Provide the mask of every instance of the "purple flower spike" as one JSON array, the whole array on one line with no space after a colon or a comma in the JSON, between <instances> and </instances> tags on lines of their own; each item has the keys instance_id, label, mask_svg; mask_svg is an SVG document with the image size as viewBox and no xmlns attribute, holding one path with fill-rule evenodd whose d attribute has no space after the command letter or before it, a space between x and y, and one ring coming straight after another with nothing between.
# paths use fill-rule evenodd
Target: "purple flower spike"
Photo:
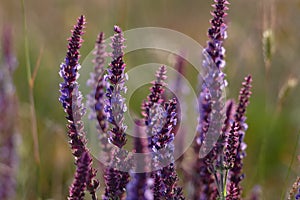
<instances>
[{"instance_id":1,"label":"purple flower spike","mask_svg":"<svg viewBox=\"0 0 300 200\"><path fill-rule=\"evenodd\" d=\"M227 193L228 193L226 197L226 200L239 200L241 199L240 188L237 184L238 183L232 182L230 182L228 187L227 188Z\"/></svg>"},{"instance_id":2,"label":"purple flower spike","mask_svg":"<svg viewBox=\"0 0 300 200\"><path fill-rule=\"evenodd\" d=\"M235 189L235 193L239 193L238 194L239 199L242 191L240 184L240 183L244 177L244 174L242 173L243 163L243 159L245 156L245 152L246 144L244 144L243 139L244 141L245 132L247 128L247 124L245 122L246 118L245 115L246 109L249 103L249 99L251 94L251 87L252 79L251 75L248 75L243 83L243 86L240 91L238 107L237 107L234 121L238 124L238 130L237 128L239 139L239 144L237 150L237 155L234 162L233 168L231 169L229 174L230 186L231 189Z\"/></svg>"},{"instance_id":3,"label":"purple flower spike","mask_svg":"<svg viewBox=\"0 0 300 200\"><path fill-rule=\"evenodd\" d=\"M215 194L215 186L213 186L213 178L209 169L211 164L216 160L218 153L216 152L222 150L224 146L225 136L222 132L224 127L220 119L225 118L224 108L225 106L223 102L224 97L222 91L227 84L224 79L225 75L222 71L225 66L225 50L223 46L223 43L226 38L226 32L227 26L225 20L228 2L224 0L215 0L215 4L213 6L214 10L212 13L213 18L210 22L211 26L208 31L209 40L206 47L203 52L204 59L203 62L203 66L206 71L203 83L200 87L201 91L199 95L199 112L200 114L197 134L194 148L196 156L201 152L207 153L212 144L206 144L206 141L213 140L219 138L214 147L204 159L198 158L194 165L193 173L193 177L197 174L201 176L202 181L197 180L200 178L192 178L193 191L194 189L193 199L211 199Z\"/></svg>"},{"instance_id":4,"label":"purple flower spike","mask_svg":"<svg viewBox=\"0 0 300 200\"><path fill-rule=\"evenodd\" d=\"M71 187L70 188L68 200L83 200L85 194L84 194L87 184L89 177L89 169L91 168L91 164L92 160L88 152L84 152L81 156L77 161L76 163L77 167L74 180Z\"/></svg>"},{"instance_id":5,"label":"purple flower spike","mask_svg":"<svg viewBox=\"0 0 300 200\"><path fill-rule=\"evenodd\" d=\"M81 68L80 64L78 63L79 57L79 49L81 46L82 41L81 36L83 34L83 30L85 22L84 15L78 18L77 25L74 26L74 30L72 32L72 37L68 40L69 42L67 55L65 59L65 63L61 64L59 75L64 79L64 82L60 84L60 89L61 95L59 99L64 109L67 114L68 123L68 136L71 138L70 142L73 153L75 157L80 157L83 152L86 151L85 146L86 141L85 136L83 129L83 123L81 120L84 114L84 110L83 106L81 102L82 98L81 92L79 90L77 81L76 81L79 76L78 70Z\"/></svg>"},{"instance_id":6,"label":"purple flower spike","mask_svg":"<svg viewBox=\"0 0 300 200\"><path fill-rule=\"evenodd\" d=\"M126 88L124 84L126 79L125 70L125 64L123 61L123 57L124 39L123 34L120 28L115 26L115 32L116 32L112 38L112 43L111 45L113 49L111 56L113 60L109 66L107 79L109 83L106 94L107 98L107 102L106 111L108 115L108 121L112 127L109 131L110 139L111 143L112 143L121 149L125 145L126 141L126 134L125 132L127 127L124 123L124 114L127 109L125 102L125 98L121 94L126 92Z\"/></svg>"},{"instance_id":7,"label":"purple flower spike","mask_svg":"<svg viewBox=\"0 0 300 200\"><path fill-rule=\"evenodd\" d=\"M157 70L156 75L156 80L152 82L152 86L150 89L150 93L147 98L147 101L144 101L142 107L143 113L142 113L145 119L146 126L149 126L153 120L150 116L151 114L155 109L153 109L153 107L155 104L160 105L164 100L163 101L164 88L162 87L166 86L166 83L164 82L166 79L166 72L167 74L166 67L164 66L162 66Z\"/></svg>"},{"instance_id":8,"label":"purple flower spike","mask_svg":"<svg viewBox=\"0 0 300 200\"><path fill-rule=\"evenodd\" d=\"M153 193L150 188L152 185L153 180L150 177L150 173L142 172L144 173L134 173L130 176L132 177L130 182L128 183L127 188L127 195L126 199L129 200L153 200ZM141 129L142 121L136 121L135 131L137 137L134 138L134 143L135 153L145 153L149 152L148 147L148 141L145 137L145 132ZM137 163L135 163L136 167L136 171L148 171L147 167L148 169L147 163L149 163L149 161L146 156L145 158L141 160L137 160Z\"/></svg>"},{"instance_id":9,"label":"purple flower spike","mask_svg":"<svg viewBox=\"0 0 300 200\"><path fill-rule=\"evenodd\" d=\"M110 125L110 129L108 131L109 137L109 141L113 144L120 148L121 148L125 145L127 140L125 131L127 127L124 123L124 114L127 109L125 102L125 98L123 97L123 93L126 93L125 80L126 82L125 66L126 66L123 60L124 39L122 31L119 27L115 26L114 29L116 33L114 35L111 39L112 41L111 47L114 49L111 55L112 60L107 71L108 73L106 79L107 83L108 81L107 87L106 98L107 96L105 111L107 114L107 118ZM128 158L128 154L121 149L114 152L114 155L111 161L111 167L106 168L105 175L105 185L106 183L105 193L102 198L105 200L115 199L117 198L121 199L125 196L126 186L129 181L129 173L117 170L116 167L120 167L122 165L123 169L129 167L130 158Z\"/></svg>"},{"instance_id":10,"label":"purple flower spike","mask_svg":"<svg viewBox=\"0 0 300 200\"><path fill-rule=\"evenodd\" d=\"M183 196L181 187L177 186L178 178L175 170L174 157L173 159L174 147L173 141L174 139L174 128L176 125L177 120L176 115L176 108L177 102L175 98L164 104L165 114L164 113L165 119L165 123L160 132L156 135L152 136L150 146L153 151L157 153L159 149L160 151L158 156L157 154L155 160L158 160L159 166L163 165L166 162L172 162L158 171L152 173L152 177L154 178L154 184L153 189L154 195L154 199L185 199Z\"/></svg>"},{"instance_id":11,"label":"purple flower spike","mask_svg":"<svg viewBox=\"0 0 300 200\"><path fill-rule=\"evenodd\" d=\"M99 128L104 132L108 131L107 130L107 126L106 114L104 111L104 106L105 102L104 101L105 93L104 72L104 68L105 60L107 55L105 50L106 48L104 38L104 34L102 31L98 36L95 46L94 55L95 57L93 61L94 65L94 71L90 74L90 78L87 82L87 85L92 89L90 94L86 97L88 98L87 103L91 110L89 117L91 119L97 119L97 120L99 124Z\"/></svg>"},{"instance_id":12,"label":"purple flower spike","mask_svg":"<svg viewBox=\"0 0 300 200\"><path fill-rule=\"evenodd\" d=\"M81 171L86 170L85 173L88 178L84 178L85 182L79 184L85 184L80 186L80 192L75 192L77 191L76 187L78 184L76 181L76 176L74 181L73 186L70 191L70 199L82 199L82 194L87 186L93 200L97 199L95 192L99 184L98 180L95 179L96 174L96 170L94 170L90 164L86 164L84 168L82 162L89 159L91 164L92 160L90 154L86 146L86 138L84 130L84 126L82 120L85 113L85 109L82 103L82 95L79 90L79 86L77 82L79 75L78 71L81 67L79 63L79 56L80 58L79 50L81 46L83 30L85 22L84 16L79 17L76 25L74 26L74 30L72 31L72 35L69 39L68 51L65 59L65 63L61 63L59 75L64 79L64 82L60 84L60 89L61 95L59 99L67 115L68 125L67 125L71 148L76 161L76 167L77 172L84 173ZM81 181L83 180L82 175L78 175L81 177ZM72 188L75 188L73 192ZM80 161L80 159L84 159Z\"/></svg>"},{"instance_id":13,"label":"purple flower spike","mask_svg":"<svg viewBox=\"0 0 300 200\"><path fill-rule=\"evenodd\" d=\"M96 126L100 141L101 145L100 147L103 152L107 153L111 151L111 147L109 147L108 140L108 136L107 132L108 128L107 115L105 111L106 95L105 97L106 91L106 84L104 80L105 72L104 68L106 57L107 57L106 48L104 37L104 33L102 31L98 36L95 46L94 55L95 57L93 61L94 65L94 71L90 74L90 78L87 82L87 86L91 87L91 93L87 97L87 104L90 108L90 113L89 118L93 120L97 120L98 124ZM107 158L107 164L110 161L109 156L105 155L109 158Z\"/></svg>"},{"instance_id":14,"label":"purple flower spike","mask_svg":"<svg viewBox=\"0 0 300 200\"><path fill-rule=\"evenodd\" d=\"M225 159L226 165L228 168L232 168L234 164L235 159L237 155L237 151L239 144L239 136L238 132L239 128L237 123L235 121L232 126L228 136L226 149L225 154Z\"/></svg>"},{"instance_id":15,"label":"purple flower spike","mask_svg":"<svg viewBox=\"0 0 300 200\"><path fill-rule=\"evenodd\" d=\"M208 31L208 36L210 39L210 41L208 41L206 51L212 59L213 61L219 69L221 69L225 67L225 63L224 58L225 49L223 47L223 42L227 37L227 25L225 22L225 18L227 15L226 11L228 10L227 4L228 5L229 3L225 0L215 0L215 4L213 6L214 10L212 13L213 19L209 22L211 23L211 27Z\"/></svg>"}]
</instances>

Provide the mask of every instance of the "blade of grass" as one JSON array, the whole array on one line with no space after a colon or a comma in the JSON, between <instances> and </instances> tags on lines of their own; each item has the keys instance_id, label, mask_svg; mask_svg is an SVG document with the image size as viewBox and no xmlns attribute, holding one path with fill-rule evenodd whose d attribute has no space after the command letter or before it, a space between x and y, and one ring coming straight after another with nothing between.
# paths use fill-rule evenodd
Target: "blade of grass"
<instances>
[{"instance_id":1,"label":"blade of grass","mask_svg":"<svg viewBox=\"0 0 300 200\"><path fill-rule=\"evenodd\" d=\"M23 18L23 22L24 40L24 47L25 57L26 63L27 77L29 88L29 95L30 111L31 121L32 133L34 148L34 154L35 160L38 165L40 164L39 145L38 141L37 124L34 99L33 82L31 70L30 58L29 53L29 47L27 31L27 26L25 8L25 4L24 0L21 0Z\"/></svg>"}]
</instances>

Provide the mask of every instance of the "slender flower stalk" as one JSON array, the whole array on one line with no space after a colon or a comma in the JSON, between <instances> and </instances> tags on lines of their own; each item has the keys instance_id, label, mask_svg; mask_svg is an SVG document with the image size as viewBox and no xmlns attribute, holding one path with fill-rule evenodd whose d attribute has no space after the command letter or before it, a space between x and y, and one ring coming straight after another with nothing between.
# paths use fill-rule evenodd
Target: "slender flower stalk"
<instances>
[{"instance_id":1,"label":"slender flower stalk","mask_svg":"<svg viewBox=\"0 0 300 200\"><path fill-rule=\"evenodd\" d=\"M129 174L126 170L124 171L119 171L116 167L122 165L123 168L129 168L129 164L131 161L126 152L122 149L126 142L127 141L125 132L127 127L124 123L124 114L127 109L125 102L125 98L123 97L123 93L126 93L125 80L126 82L125 66L126 66L123 60L124 53L123 50L125 48L124 43L124 39L122 31L120 27L116 26L114 27L115 35L111 38L112 42L111 46L113 50L111 55L112 61L109 66L108 70L108 74L105 80L108 82L106 96L107 97L105 110L107 114L107 118L110 125L108 132L109 136L109 141L120 149L114 152L113 160L111 160L110 167L107 168L104 175L106 187L105 188L105 193L102 198L105 200L116 199L120 199L124 198L127 185L129 181Z\"/></svg>"},{"instance_id":2,"label":"slender flower stalk","mask_svg":"<svg viewBox=\"0 0 300 200\"><path fill-rule=\"evenodd\" d=\"M147 101L144 101L142 106L143 112L144 113L142 113L145 119L145 125L148 126L151 122L150 114L151 110L151 109L154 105L155 104L161 105L164 101L163 96L164 92L164 88L162 87L166 86L166 83L164 82L166 79L166 67L162 65L156 73L156 80L152 82L152 86L150 90L150 93L147 98Z\"/></svg>"},{"instance_id":3,"label":"slender flower stalk","mask_svg":"<svg viewBox=\"0 0 300 200\"><path fill-rule=\"evenodd\" d=\"M88 152L83 152L80 158L76 161L76 165L77 167L74 180L71 187L70 188L68 200L83 200L84 198L85 192L87 185L88 180L89 182L89 170L91 167L92 158L90 156Z\"/></svg>"},{"instance_id":4,"label":"slender flower stalk","mask_svg":"<svg viewBox=\"0 0 300 200\"><path fill-rule=\"evenodd\" d=\"M90 77L86 84L91 87L91 91L87 98L87 104L90 108L90 113L89 118L98 122L96 126L101 146L100 145L101 151L106 155L99 155L106 157L105 162L108 164L110 161L110 156L108 155L111 151L111 147L109 146L108 139L109 137L107 133L108 129L107 115L105 111L106 95L106 84L104 79L105 75L105 71L104 67L106 58L107 57L106 48L104 37L104 33L102 31L98 36L95 46L94 55L95 57L93 61L94 65L94 71L90 75Z\"/></svg>"},{"instance_id":5,"label":"slender flower stalk","mask_svg":"<svg viewBox=\"0 0 300 200\"><path fill-rule=\"evenodd\" d=\"M225 164L228 168L232 168L234 164L235 159L237 155L237 151L239 143L239 134L238 132L239 128L237 123L235 122L234 122L228 135L227 143L225 151L225 156L224 154L225 160Z\"/></svg>"},{"instance_id":6,"label":"slender flower stalk","mask_svg":"<svg viewBox=\"0 0 300 200\"><path fill-rule=\"evenodd\" d=\"M0 199L6 200L10 199L14 199L16 190L16 172L18 165L18 158L16 150L17 146L16 141L16 122L18 109L17 108L17 100L15 94L15 87L13 83L13 72L16 68L16 64L14 56L12 52L11 37L11 33L9 29L5 27L3 34L2 43L3 57L2 55L3 60L0 64L0 114L1 112L0 121L0 186Z\"/></svg>"},{"instance_id":7,"label":"slender flower stalk","mask_svg":"<svg viewBox=\"0 0 300 200\"><path fill-rule=\"evenodd\" d=\"M175 98L164 104L165 113L164 116L166 116L164 125L161 130L157 134L152 136L150 147L155 152L159 152L154 162L158 162L157 166L163 166L166 162L171 164L168 164L161 169L152 173L152 177L154 178L154 184L153 189L154 195L154 199L184 199L182 192L182 188L177 185L178 177L175 170L173 154L174 152L174 146L173 142L174 138L174 134L173 130L175 126L177 121L176 116L176 108L177 102Z\"/></svg>"},{"instance_id":8,"label":"slender flower stalk","mask_svg":"<svg viewBox=\"0 0 300 200\"><path fill-rule=\"evenodd\" d=\"M196 155L203 156L198 154L201 152L208 153L209 149L213 145L205 142L211 140L213 141L220 136L224 138L221 133L223 123L219 120L224 118L224 109L222 89L227 85L224 79L225 75L222 71L225 66L225 61L224 57L225 51L223 43L227 36L226 29L227 31L227 26L225 20L228 2L224 0L215 0L214 9L212 13L213 18L211 21L211 27L208 31L209 42L207 42L207 46L203 52L204 57L203 66L206 71L206 74L203 80L203 84L201 86L201 91L199 97L199 111L200 115L199 120L198 131L194 148ZM201 176L202 182L195 178L192 179L193 191L194 189L193 199L211 199L214 195L215 188L212 183L213 178L208 165L205 167L206 163L207 162L199 157L194 164L194 171L192 176L196 175ZM213 149L208 157L216 158L216 155Z\"/></svg>"},{"instance_id":9,"label":"slender flower stalk","mask_svg":"<svg viewBox=\"0 0 300 200\"><path fill-rule=\"evenodd\" d=\"M151 166L156 169L157 168L157 163L156 161L158 156L155 152L155 145L156 141L153 140L159 133L162 129L165 123L164 108L162 105L164 101L163 94L164 96L164 89L163 87L167 84L163 81L167 78L166 75L166 66L161 66L156 73L156 80L152 82L152 86L150 89L150 93L147 98L147 100L143 102L142 107L143 112L142 113L146 127L146 131L148 139L148 143L150 152L154 152L155 155L153 156L154 160L151 161ZM160 192L162 187L162 182L160 176L160 171L158 170L151 173L151 177L154 182L152 188L153 198L158 199L162 197Z\"/></svg>"},{"instance_id":10,"label":"slender flower stalk","mask_svg":"<svg viewBox=\"0 0 300 200\"><path fill-rule=\"evenodd\" d=\"M68 52L64 63L61 64L60 69L60 75L64 80L64 82L60 84L60 93L61 91L60 101L67 114L68 124L68 136L71 138L70 142L72 150L74 156L78 158L86 151L85 147L86 141L85 134L83 130L83 123L81 119L84 114L84 109L81 103L82 95L78 88L78 84L76 80L78 79L79 75L78 71L81 67L79 63L79 50L81 46L82 40L81 35L83 34L83 30L85 22L84 15L78 18L77 25L74 26L74 30L72 32L72 36L69 40Z\"/></svg>"},{"instance_id":11,"label":"slender flower stalk","mask_svg":"<svg viewBox=\"0 0 300 200\"><path fill-rule=\"evenodd\" d=\"M147 173L148 169L147 163L149 163L149 161L145 155L142 159L138 159L135 164L137 173L132 173L131 177L132 177L131 181L128 183L127 188L127 195L126 199L129 200L153 200L153 193L151 190L152 183L153 181L150 177L150 173ZM143 121L136 121L135 130L136 136L134 139L134 145L135 153L141 153L145 154L149 152L148 147L148 141L145 137L145 131L141 128L142 122Z\"/></svg>"},{"instance_id":12,"label":"slender flower stalk","mask_svg":"<svg viewBox=\"0 0 300 200\"><path fill-rule=\"evenodd\" d=\"M106 114L104 108L104 104L105 88L104 75L105 73L104 68L106 57L107 57L106 48L104 37L104 33L102 31L98 36L95 46L95 49L93 53L95 57L93 61L94 65L94 71L90 73L90 77L86 84L90 87L91 87L91 93L86 97L88 98L87 103L91 110L89 117L91 119L97 119L98 123L99 123L97 128L100 128L102 132L106 132L108 124L107 125Z\"/></svg>"},{"instance_id":13,"label":"slender flower stalk","mask_svg":"<svg viewBox=\"0 0 300 200\"><path fill-rule=\"evenodd\" d=\"M67 125L71 148L76 161L77 172L82 172L80 163L78 160L82 158L84 154L90 154L86 146L86 140L82 118L85 112L82 102L82 96L79 90L79 86L77 82L79 75L78 71L81 67L78 61L80 56L79 50L81 46L83 30L85 22L85 16L80 16L72 32L72 36L69 38L69 42L67 54L65 60L65 62L61 64L59 74L64 80L64 82L60 84L60 89L61 95L59 99L64 109L67 114L68 125ZM88 174L88 178L85 183L91 195L93 200L97 199L95 192L99 184L98 180L95 179L96 174L96 170L91 167L89 164L88 167L83 169L88 170L84 173ZM71 191L81 191L83 187L77 188L78 184L73 184L73 186L71 190L69 196L74 199L78 198L82 198L81 193L76 193L72 194ZM76 182L76 175L75 177L74 183ZM75 197L77 194L80 196ZM91 157L90 155L87 157Z\"/></svg>"},{"instance_id":14,"label":"slender flower stalk","mask_svg":"<svg viewBox=\"0 0 300 200\"><path fill-rule=\"evenodd\" d=\"M246 132L248 126L247 125L245 121L246 119L245 115L246 109L249 104L249 99L251 95L251 91L252 76L248 75L243 83L243 87L241 88L239 98L239 102L236 110L235 119L234 119L236 124L237 122L238 127L237 132L238 130L239 141L237 149L237 155L234 161L234 163L233 167L230 171L229 177L230 183L229 189L228 190L228 194L236 196L239 200L241 198L242 188L240 184L240 183L244 177L244 175L242 172L243 163L243 159L246 155L245 151L246 145L243 141L245 136L245 130Z\"/></svg>"},{"instance_id":15,"label":"slender flower stalk","mask_svg":"<svg viewBox=\"0 0 300 200\"><path fill-rule=\"evenodd\" d=\"M126 92L125 81L126 80L125 69L126 64L124 63L123 59L124 39L122 31L119 26L115 26L114 29L115 33L112 39L112 45L113 51L111 55L112 61L109 66L107 80L109 83L106 94L107 98L107 102L106 111L108 115L108 120L112 127L109 131L110 141L112 143L121 149L125 145L126 141L126 134L125 132L127 127L124 123L124 114L127 109L125 102L125 98L121 94Z\"/></svg>"}]
</instances>

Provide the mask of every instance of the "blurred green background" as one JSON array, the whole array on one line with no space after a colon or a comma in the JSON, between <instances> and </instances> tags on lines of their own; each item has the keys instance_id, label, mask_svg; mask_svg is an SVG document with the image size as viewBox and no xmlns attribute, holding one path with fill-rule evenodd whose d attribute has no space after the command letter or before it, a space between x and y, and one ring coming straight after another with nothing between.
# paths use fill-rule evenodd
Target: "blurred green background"
<instances>
[{"instance_id":1,"label":"blurred green background","mask_svg":"<svg viewBox=\"0 0 300 200\"><path fill-rule=\"evenodd\" d=\"M72 181L74 169L73 160L68 144L68 139L65 133L65 115L58 100L59 94L59 83L62 81L58 74L60 64L64 59L66 53L67 39L70 35L70 30L79 15L84 14L87 19L87 26L81 53L82 61L93 48L96 36L100 31L104 31L108 37L113 33L113 25L118 24L125 30L140 27L151 26L169 28L184 33L205 46L207 39L206 35L209 24L212 1L198 0L183 1L179 0L154 0L150 1L134 0L55 0L47 1L25 0L25 8L27 23L30 58L32 71L41 53L41 64L35 82L34 93L37 121L38 136L40 159L40 164L36 163L33 154L33 141L31 131L29 109L29 90L25 64L23 19L21 1L15 0L0 0L0 27L7 25L12 26L14 51L17 57L19 65L14 76L19 102L19 143L20 165L18 173L18 184L17 199L66 199L68 188ZM250 73L253 75L253 93L247 115L247 120L249 127L246 135L247 153L244 170L246 177L243 182L245 195L256 185L261 185L264 199L279 199L282 192L287 192L299 173L299 160L293 155L294 147L298 144L297 137L300 121L300 86L291 87L287 84L292 80L298 80L300 73L300 41L300 0L253 0L249 0L230 1L228 20L228 38L225 43L226 51L226 71L229 84L227 97L237 99L239 89L244 76ZM274 49L269 69L266 70L263 53L263 33L268 27L275 37L271 44ZM138 52L133 56L128 56L126 61L129 68L148 59ZM292 159L291 174L287 177L289 167ZM283 94L280 98L280 90ZM297 149L296 155L300 154ZM139 107L139 104L132 107Z\"/></svg>"}]
</instances>

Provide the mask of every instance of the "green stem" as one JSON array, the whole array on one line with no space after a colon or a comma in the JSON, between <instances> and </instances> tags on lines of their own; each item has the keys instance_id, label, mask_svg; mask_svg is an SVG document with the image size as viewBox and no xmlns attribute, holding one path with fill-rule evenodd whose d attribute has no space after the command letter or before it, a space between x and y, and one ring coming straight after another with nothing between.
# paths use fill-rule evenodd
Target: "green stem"
<instances>
[{"instance_id":1,"label":"green stem","mask_svg":"<svg viewBox=\"0 0 300 200\"><path fill-rule=\"evenodd\" d=\"M33 87L34 89L34 81L32 78L31 67L29 51L28 35L27 30L27 25L25 9L25 4L24 0L21 0L22 8L23 19L24 39L24 50L26 63L27 79L29 87L29 95L30 111L31 121L32 133L34 148L34 154L35 160L38 165L40 164L39 147L38 141L37 126L36 113L35 109L34 94Z\"/></svg>"}]
</instances>

